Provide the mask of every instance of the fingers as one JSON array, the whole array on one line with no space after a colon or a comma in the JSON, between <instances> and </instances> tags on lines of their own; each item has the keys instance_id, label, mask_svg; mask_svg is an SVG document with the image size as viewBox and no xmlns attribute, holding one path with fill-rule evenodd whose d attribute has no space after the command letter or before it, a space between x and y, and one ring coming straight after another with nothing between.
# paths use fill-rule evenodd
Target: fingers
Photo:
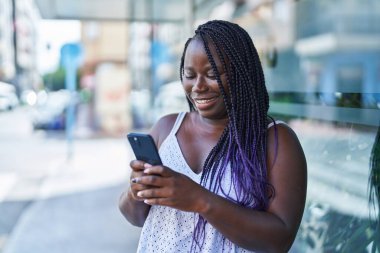
<instances>
[{"instance_id":1,"label":"fingers","mask_svg":"<svg viewBox=\"0 0 380 253\"><path fill-rule=\"evenodd\" d=\"M171 206L170 202L165 198L152 198L150 199L145 199L143 200L145 204L152 205L158 205Z\"/></svg>"},{"instance_id":2,"label":"fingers","mask_svg":"<svg viewBox=\"0 0 380 253\"><path fill-rule=\"evenodd\" d=\"M143 171L145 169L144 164L146 163L140 160L132 160L130 163L130 167L131 167L133 171Z\"/></svg>"},{"instance_id":3,"label":"fingers","mask_svg":"<svg viewBox=\"0 0 380 253\"><path fill-rule=\"evenodd\" d=\"M177 202L177 201L169 196L168 197L168 192L162 189L148 189L150 190L139 191L137 195L140 200L143 200L144 203L150 205L160 205L164 206L175 207Z\"/></svg>"},{"instance_id":4,"label":"fingers","mask_svg":"<svg viewBox=\"0 0 380 253\"><path fill-rule=\"evenodd\" d=\"M175 172L169 168L164 166L153 166L147 163L145 163L144 168L145 168L144 171L145 174L151 174L158 175L162 177L171 177L175 175L177 173Z\"/></svg>"},{"instance_id":5,"label":"fingers","mask_svg":"<svg viewBox=\"0 0 380 253\"><path fill-rule=\"evenodd\" d=\"M145 162L140 160L132 160L130 163L130 167L135 171L144 171L145 174L154 174L159 175L163 177L169 177L174 175L176 173L175 172L167 167L161 165L157 166L153 166L148 163Z\"/></svg>"},{"instance_id":6,"label":"fingers","mask_svg":"<svg viewBox=\"0 0 380 253\"><path fill-rule=\"evenodd\" d=\"M135 160L131 162L131 166L134 170L131 175L131 187L133 194L133 196L136 200L143 201L147 204L152 205L170 205L170 198L167 197L174 195L173 186L173 179L178 178L179 173L176 172L164 166L153 166L149 164L142 161Z\"/></svg>"},{"instance_id":7,"label":"fingers","mask_svg":"<svg viewBox=\"0 0 380 253\"><path fill-rule=\"evenodd\" d=\"M145 176L137 177L134 178L130 181L135 184L140 184L148 186L152 186L161 187L166 185L167 184L166 179L160 176L154 175L143 175Z\"/></svg>"},{"instance_id":8,"label":"fingers","mask_svg":"<svg viewBox=\"0 0 380 253\"><path fill-rule=\"evenodd\" d=\"M141 184L131 184L131 188L134 193L136 193L143 190L148 189L149 189L149 186Z\"/></svg>"},{"instance_id":9,"label":"fingers","mask_svg":"<svg viewBox=\"0 0 380 253\"><path fill-rule=\"evenodd\" d=\"M148 190L143 190L138 192L137 195L139 197L144 199L149 198L155 198L162 197L162 191L159 189L146 189Z\"/></svg>"},{"instance_id":10,"label":"fingers","mask_svg":"<svg viewBox=\"0 0 380 253\"><path fill-rule=\"evenodd\" d=\"M144 200L144 198L140 198L137 194L138 192L146 190L152 188L152 186L143 185L143 184L132 183L130 186L130 189L132 196L135 200L142 201Z\"/></svg>"}]
</instances>

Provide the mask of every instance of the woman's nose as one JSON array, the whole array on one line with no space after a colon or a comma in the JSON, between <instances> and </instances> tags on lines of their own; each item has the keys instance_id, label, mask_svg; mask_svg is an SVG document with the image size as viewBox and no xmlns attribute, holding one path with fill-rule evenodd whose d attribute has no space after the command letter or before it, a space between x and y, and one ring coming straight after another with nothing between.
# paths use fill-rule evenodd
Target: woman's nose
<instances>
[{"instance_id":1,"label":"woman's nose","mask_svg":"<svg viewBox=\"0 0 380 253\"><path fill-rule=\"evenodd\" d=\"M194 86L193 84L192 91L195 92L201 92L207 90L207 85L205 80L202 76L198 76L195 81Z\"/></svg>"}]
</instances>

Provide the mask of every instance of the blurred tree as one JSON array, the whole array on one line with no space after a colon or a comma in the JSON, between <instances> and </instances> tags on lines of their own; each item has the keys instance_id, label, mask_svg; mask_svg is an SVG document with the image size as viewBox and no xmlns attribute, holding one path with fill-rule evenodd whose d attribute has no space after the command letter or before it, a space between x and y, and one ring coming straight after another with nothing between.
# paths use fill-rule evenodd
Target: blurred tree
<instances>
[{"instance_id":1,"label":"blurred tree","mask_svg":"<svg viewBox=\"0 0 380 253\"><path fill-rule=\"evenodd\" d=\"M65 69L62 67L58 67L57 70L51 73L48 73L43 76L43 80L44 82L45 88L51 91L56 91L61 89L65 89ZM79 88L80 71L78 69L76 80L76 90L80 89Z\"/></svg>"},{"instance_id":2,"label":"blurred tree","mask_svg":"<svg viewBox=\"0 0 380 253\"><path fill-rule=\"evenodd\" d=\"M65 87L65 72L63 68L59 67L57 70L51 73L46 74L43 76L43 80L45 85L45 88L51 91L55 91L66 88Z\"/></svg>"}]
</instances>

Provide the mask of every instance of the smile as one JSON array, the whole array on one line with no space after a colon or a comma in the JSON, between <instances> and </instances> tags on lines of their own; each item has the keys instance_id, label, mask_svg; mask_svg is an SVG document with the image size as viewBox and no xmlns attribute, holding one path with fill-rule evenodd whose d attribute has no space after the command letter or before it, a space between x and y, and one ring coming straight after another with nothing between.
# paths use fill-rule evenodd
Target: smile
<instances>
[{"instance_id":1,"label":"smile","mask_svg":"<svg viewBox=\"0 0 380 253\"><path fill-rule=\"evenodd\" d=\"M217 99L219 97L212 97L214 98L201 99L197 98L199 99L194 99L194 101L198 104L206 104L211 102Z\"/></svg>"}]
</instances>

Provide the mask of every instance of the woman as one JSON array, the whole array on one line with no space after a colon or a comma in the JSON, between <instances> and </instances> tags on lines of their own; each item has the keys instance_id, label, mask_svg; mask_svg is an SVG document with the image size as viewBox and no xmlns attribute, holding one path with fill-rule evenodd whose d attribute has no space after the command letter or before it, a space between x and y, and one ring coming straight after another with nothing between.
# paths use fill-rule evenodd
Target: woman
<instances>
[{"instance_id":1,"label":"woman","mask_svg":"<svg viewBox=\"0 0 380 253\"><path fill-rule=\"evenodd\" d=\"M305 203L307 179L306 162L302 149L294 132L286 125L281 123L277 124L268 116L269 101L264 79L262 67L256 50L247 32L237 25L226 21L210 21L198 27L194 36L186 42L181 60L180 75L190 106L191 112L165 116L154 125L150 133L156 142L164 166L154 166L135 160L130 163L132 169L131 186L120 198L120 210L132 224L143 227L138 252L286 252L291 246L297 232L302 216Z\"/></svg>"}]
</instances>

